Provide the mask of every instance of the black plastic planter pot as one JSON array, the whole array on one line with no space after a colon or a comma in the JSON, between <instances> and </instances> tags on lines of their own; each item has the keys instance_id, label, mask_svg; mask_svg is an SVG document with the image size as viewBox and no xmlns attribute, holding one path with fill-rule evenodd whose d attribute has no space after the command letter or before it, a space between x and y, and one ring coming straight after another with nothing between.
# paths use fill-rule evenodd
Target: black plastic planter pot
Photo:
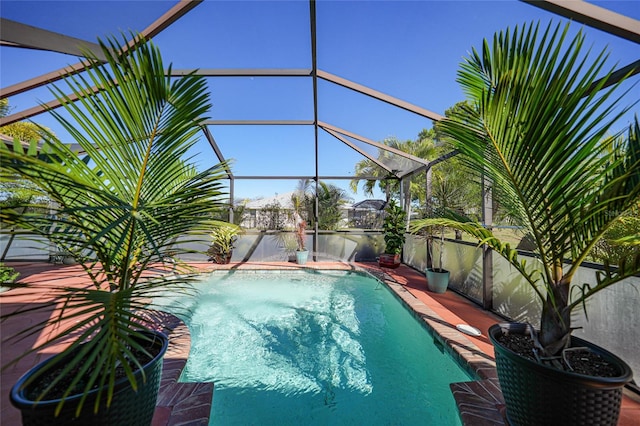
<instances>
[{"instance_id":1,"label":"black plastic planter pot","mask_svg":"<svg viewBox=\"0 0 640 426\"><path fill-rule=\"evenodd\" d=\"M540 425L548 426L557 425L567 426L606 425L616 426L619 417L623 386L632 380L632 372L629 366L619 358L606 350L577 337L572 337L571 347L586 347L618 367L620 374L616 377L596 377L559 370L524 358L501 345L496 338L505 332L524 335L529 325L520 323L503 323L494 325L489 330L489 336L495 350L496 366L501 389L505 400L508 420L511 426Z\"/></svg>"},{"instance_id":2,"label":"black plastic planter pot","mask_svg":"<svg viewBox=\"0 0 640 426\"><path fill-rule=\"evenodd\" d=\"M138 385L138 392L134 391L126 377L116 382L112 403L108 409L102 401L98 413L94 413L93 407L98 393L98 389L91 391L85 402L79 417L75 415L77 404L81 398L81 394L71 396L66 399L61 412L58 416L53 416L60 399L46 400L36 403L25 396L29 394L29 387L24 387L25 381L37 371L44 367L51 359L46 360L40 363L23 375L13 387L10 394L12 404L21 410L23 425L27 426L50 425L89 425L93 426L104 425L150 425L153 417L162 373L163 358L168 346L168 338L160 332L149 332L150 337L154 338L154 343L160 350L157 356L142 367L147 378L143 382L141 370L136 371L135 375ZM60 362L65 363L65 357Z\"/></svg>"}]
</instances>

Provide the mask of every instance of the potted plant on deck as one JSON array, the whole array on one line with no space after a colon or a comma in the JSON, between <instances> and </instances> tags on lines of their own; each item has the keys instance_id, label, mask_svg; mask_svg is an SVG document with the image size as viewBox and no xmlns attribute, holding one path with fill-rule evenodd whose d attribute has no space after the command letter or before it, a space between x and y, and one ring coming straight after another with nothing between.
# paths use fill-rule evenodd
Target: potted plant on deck
<instances>
[{"instance_id":1,"label":"potted plant on deck","mask_svg":"<svg viewBox=\"0 0 640 426\"><path fill-rule=\"evenodd\" d=\"M205 79L191 74L177 80L167 76L158 48L132 33L133 40L111 38L104 42L99 40L106 63L87 52L87 72L65 78L68 91L56 85L52 91L67 114L49 111L87 155L82 157L55 137L46 137L42 145L33 144L26 151L17 140L12 148L0 144L0 161L3 177L18 176L33 183L56 203L53 215L42 215L32 209L2 209L2 221L43 237L65 250L80 264L90 285L62 285L52 281L45 284L15 284L0 296L10 298L15 293L31 293L34 300L46 290L53 302L25 306L13 312L3 312L3 320L18 315L32 316L39 309L54 311L43 320L26 326L14 339L38 335L45 327L52 331L42 335L43 341L3 368L16 364L24 357L59 343L67 344L66 349L30 370L12 389L11 401L22 410L23 424L151 424L167 340L157 329L150 300L169 291L190 291L194 274L162 274L167 257L192 252L187 247L211 229L211 217L222 205L223 163L200 172L187 160L189 149L194 145L210 105Z\"/></svg>"},{"instance_id":2,"label":"potted plant on deck","mask_svg":"<svg viewBox=\"0 0 640 426\"><path fill-rule=\"evenodd\" d=\"M0 261L0 291L2 291L1 285L8 283L12 283L18 278L20 274L16 272L14 268L6 266Z\"/></svg>"},{"instance_id":3,"label":"potted plant on deck","mask_svg":"<svg viewBox=\"0 0 640 426\"><path fill-rule=\"evenodd\" d=\"M289 230L284 230L286 231L278 232L275 236L277 246L283 250L285 254L287 262L297 262L296 252L298 248L298 238L297 233Z\"/></svg>"},{"instance_id":4,"label":"potted plant on deck","mask_svg":"<svg viewBox=\"0 0 640 426\"><path fill-rule=\"evenodd\" d=\"M425 272L428 290L435 293L444 293L448 287L450 272L443 268L444 244L444 227L439 227L440 237L438 240L439 247L438 252L438 266L432 265L427 267ZM430 234L427 244L427 248L429 252L429 258L432 263L434 258L433 253L433 245L436 239Z\"/></svg>"},{"instance_id":5,"label":"potted plant on deck","mask_svg":"<svg viewBox=\"0 0 640 426\"><path fill-rule=\"evenodd\" d=\"M217 225L210 234L212 242L207 252L210 261L217 264L226 264L230 263L235 243L241 231L240 227L234 224L225 222Z\"/></svg>"},{"instance_id":6,"label":"potted plant on deck","mask_svg":"<svg viewBox=\"0 0 640 426\"><path fill-rule=\"evenodd\" d=\"M307 197L306 193L309 180L301 180L298 185L298 187L295 192L291 195L291 200L293 208L293 219L295 230L295 236L297 245L296 254L296 262L299 264L306 264L309 252L306 248L305 242L306 238L306 232L307 222L302 217L300 213L303 209L305 201Z\"/></svg>"},{"instance_id":7,"label":"potted plant on deck","mask_svg":"<svg viewBox=\"0 0 640 426\"><path fill-rule=\"evenodd\" d=\"M481 224L461 218L422 219L413 223L413 230L436 225L463 230L504 257L534 291L542 306L540 322L534 327L527 324L497 324L490 328L490 339L494 345L500 386L506 402L506 415L512 425L558 425L617 424L623 386L631 380L631 369L623 361L601 348L573 336L572 310L585 308L589 297L608 287L640 272L640 258L619 259L616 268L607 266L596 273L595 286L574 281L578 270L597 242L618 217L638 203L640 195L640 129L637 118L627 134L609 135L613 124L630 109L621 105L620 82L610 81L611 73L603 72L606 54L593 58L580 52L585 39L581 32L569 40L568 27L550 25L542 31L538 25L525 25L514 31L501 32L483 44L481 52L473 51L458 73L458 80L473 106L461 116L445 119L438 125L449 136L467 166L490 181L498 194L501 207L534 240L536 257L532 265L519 258L517 251L501 241ZM595 371L599 362L606 367L605 377ZM587 359L583 367L576 359Z\"/></svg>"},{"instance_id":8,"label":"potted plant on deck","mask_svg":"<svg viewBox=\"0 0 640 426\"><path fill-rule=\"evenodd\" d=\"M394 200L390 200L385 210L385 216L383 222L383 227L385 246L384 253L381 254L378 262L381 267L396 268L400 265L402 249L405 241L406 221L406 213Z\"/></svg>"},{"instance_id":9,"label":"potted plant on deck","mask_svg":"<svg viewBox=\"0 0 640 426\"><path fill-rule=\"evenodd\" d=\"M299 264L306 264L308 257L309 252L306 248L305 244L306 234L306 221L296 212L294 213L295 221L295 227L297 247L296 254L296 262Z\"/></svg>"}]
</instances>

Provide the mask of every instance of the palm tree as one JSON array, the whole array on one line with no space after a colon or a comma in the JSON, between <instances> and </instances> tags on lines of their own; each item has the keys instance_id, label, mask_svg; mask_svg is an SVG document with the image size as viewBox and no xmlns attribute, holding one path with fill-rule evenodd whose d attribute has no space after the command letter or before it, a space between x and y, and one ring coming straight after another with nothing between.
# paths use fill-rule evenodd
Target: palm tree
<instances>
[{"instance_id":1,"label":"palm tree","mask_svg":"<svg viewBox=\"0 0 640 426\"><path fill-rule=\"evenodd\" d=\"M377 176L380 180L365 179L363 185L364 194L372 197L377 181L381 190L385 192L387 203L392 195L399 193L399 180L389 172L378 165L373 161L369 159L364 159L355 164L355 178L351 180L350 185L351 190L356 193L361 179L357 176ZM394 137L383 139L382 143L390 147L421 158L433 158L435 154L435 149L433 141L429 138L423 137L419 137L416 141L410 140L402 142ZM411 169L410 165L414 162L384 149L379 148L378 153L377 160L390 167L395 170ZM423 191L417 190L411 193L417 194Z\"/></svg>"},{"instance_id":2,"label":"palm tree","mask_svg":"<svg viewBox=\"0 0 640 426\"><path fill-rule=\"evenodd\" d=\"M342 218L342 214L341 207L350 201L346 191L332 184L328 184L324 182L320 181L316 191L318 202L318 228L324 230L334 230L338 229Z\"/></svg>"},{"instance_id":3,"label":"palm tree","mask_svg":"<svg viewBox=\"0 0 640 426\"><path fill-rule=\"evenodd\" d=\"M57 298L42 308L57 308L58 314L42 322L27 326L18 337L32 335L53 324L63 325L29 352L39 351L70 336L74 339L70 347L53 359L58 360L79 348L84 348L70 359L63 375L71 375L72 383L64 388L62 398L67 397L86 371L84 383L75 387L85 395L96 385L106 384L107 406L111 401L117 369L122 365L134 389L139 385L131 372L140 365L133 353L134 349L142 349L136 338L145 339L140 331L149 327L144 320L150 298L170 290L188 290L194 275L150 276L145 273L151 265L162 266L169 257L192 252L182 245L209 233L213 214L223 206L222 180L225 164L198 172L187 156L211 107L205 79L192 74L178 80L168 77L158 47L133 34L135 41L125 52L114 37L99 43L108 61L104 66L93 54L87 53L88 67L86 73L66 78L67 89L79 98L75 104L62 88L56 86L53 91L70 118L55 111L49 111L87 154L83 159L53 135L46 135L43 146L32 145L27 152L17 143L12 151L2 144L0 158L3 175L16 175L30 182L55 201L54 215L22 214L20 208L2 210L2 220L45 237L65 250L79 262L93 285L89 288L62 287L51 281L48 288ZM55 377L45 393L63 378ZM129 43L123 35L124 46Z\"/></svg>"},{"instance_id":4,"label":"palm tree","mask_svg":"<svg viewBox=\"0 0 640 426\"><path fill-rule=\"evenodd\" d=\"M480 205L481 193L481 184L477 178L466 170L458 158L454 157L434 166L432 177L432 210L437 211L448 209L468 214L473 211L473 207Z\"/></svg>"},{"instance_id":5,"label":"palm tree","mask_svg":"<svg viewBox=\"0 0 640 426\"><path fill-rule=\"evenodd\" d=\"M302 217L303 213L309 218L313 218L313 208L310 212L305 212L305 206L309 203L308 199L312 196L310 192L311 183L312 181L308 179L300 179L297 184L296 188L291 196L291 200L293 208L294 221L297 225L299 222L305 219Z\"/></svg>"},{"instance_id":6,"label":"palm tree","mask_svg":"<svg viewBox=\"0 0 640 426\"><path fill-rule=\"evenodd\" d=\"M481 179L474 173L464 167L457 155L455 155L448 159L435 165L432 170L432 198L429 206L431 212L449 209L467 214L472 213L475 206L479 206L481 199ZM435 146L437 147L436 156L439 157L453 152L455 148L450 142L448 135L442 132L439 122L435 122L433 128L428 131L424 131L420 136L429 138L435 141ZM468 101L462 101L445 110L444 116L449 118L456 117L464 118L464 111L471 106ZM425 184L424 179L414 179L422 188ZM421 194L425 191L421 191L417 194Z\"/></svg>"},{"instance_id":7,"label":"palm tree","mask_svg":"<svg viewBox=\"0 0 640 426\"><path fill-rule=\"evenodd\" d=\"M640 271L640 258L618 260L618 270L607 268L598 274L595 286L571 286L577 271L603 235L621 215L638 202L640 195L640 133L637 119L625 138L606 138L614 125L631 107L620 107L624 94L617 95L621 82L605 86L612 72L598 79L604 68L606 57L604 51L589 65L581 53L584 37L580 31L571 41L567 36L569 28L550 25L539 35L539 25L526 25L512 32L508 30L495 35L492 44L485 40L481 53L475 50L461 66L457 78L473 107L466 109L466 116L447 118L438 125L448 135L466 165L478 175L483 174L499 189L501 207L533 237L540 272L532 272L509 245L503 243L480 224L466 219L427 219L413 222L412 231L434 225L443 225L466 231L507 259L533 289L542 302L543 309L536 341L543 356L556 356L568 345L571 332L571 310L585 306L585 301L594 294Z\"/></svg>"},{"instance_id":8,"label":"palm tree","mask_svg":"<svg viewBox=\"0 0 640 426\"><path fill-rule=\"evenodd\" d=\"M306 251L305 242L305 235L308 221L303 218L303 213L309 220L314 217L315 202L309 192L311 180L307 179L300 179L294 192L291 196L291 200L293 208L293 217L295 234L295 238L297 245L297 250L301 252ZM283 246L287 246L287 238L285 234L280 234L279 238Z\"/></svg>"}]
</instances>

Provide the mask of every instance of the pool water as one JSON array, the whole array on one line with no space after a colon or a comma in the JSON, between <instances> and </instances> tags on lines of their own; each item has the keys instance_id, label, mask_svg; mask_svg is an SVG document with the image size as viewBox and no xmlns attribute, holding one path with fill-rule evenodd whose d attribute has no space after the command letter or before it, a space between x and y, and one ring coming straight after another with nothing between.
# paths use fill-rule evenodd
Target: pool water
<instances>
[{"instance_id":1,"label":"pool water","mask_svg":"<svg viewBox=\"0 0 640 426\"><path fill-rule=\"evenodd\" d=\"M469 376L448 356L436 347L430 334L402 305L385 285L368 276L346 272L323 271L288 273L249 273L239 272L217 275L199 284L201 292L191 310L191 317L185 319L191 331L192 348L181 382L215 382L211 421L215 425L460 425L457 410L449 388L449 383L469 380Z\"/></svg>"}]
</instances>

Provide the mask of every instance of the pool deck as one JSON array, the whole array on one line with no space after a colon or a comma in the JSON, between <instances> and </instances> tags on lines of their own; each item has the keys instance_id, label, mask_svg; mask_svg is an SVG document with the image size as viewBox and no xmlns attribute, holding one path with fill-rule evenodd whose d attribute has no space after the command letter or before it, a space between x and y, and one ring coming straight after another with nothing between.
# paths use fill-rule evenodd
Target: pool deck
<instances>
[{"instance_id":1,"label":"pool deck","mask_svg":"<svg viewBox=\"0 0 640 426\"><path fill-rule=\"evenodd\" d=\"M455 357L482 379L477 381L451 384L451 390L457 403L461 419L466 426L506 425L504 418L504 405L497 381L493 359L493 348L487 337L488 327L502 319L451 291L441 294L427 292L424 275L404 265L394 270L380 267L373 263L310 262L303 267L313 269L333 269L366 271L386 282L399 298L407 304L418 318L424 320L433 331L434 337ZM177 318L169 316L164 323L170 338L170 347L164 358L162 383L153 421L153 426L208 425L214 383L181 383L177 382L188 355L190 340L187 328ZM5 262L21 273L20 281L35 283L45 283L55 280L59 284L85 286L87 282L79 265L56 265L40 262ZM8 393L14 382L27 370L41 360L60 350L58 346L23 359L13 367L2 372L0 383L2 395L0 399L0 425L20 425L20 413L9 402ZM3 322L0 329L2 340L0 359L2 365L38 342L40 335L9 344L4 339L39 319L23 315ZM200 264L192 265L203 271L259 269L269 270L297 269L302 267L292 263L278 262L250 262L225 265ZM0 310L4 314L26 303L40 303L48 300L45 292L35 301L20 290L13 290L0 298ZM634 396L625 392L619 426L640 425L640 401ZM461 333L455 327L460 324L467 324L479 329L482 334L477 337Z\"/></svg>"}]
</instances>

